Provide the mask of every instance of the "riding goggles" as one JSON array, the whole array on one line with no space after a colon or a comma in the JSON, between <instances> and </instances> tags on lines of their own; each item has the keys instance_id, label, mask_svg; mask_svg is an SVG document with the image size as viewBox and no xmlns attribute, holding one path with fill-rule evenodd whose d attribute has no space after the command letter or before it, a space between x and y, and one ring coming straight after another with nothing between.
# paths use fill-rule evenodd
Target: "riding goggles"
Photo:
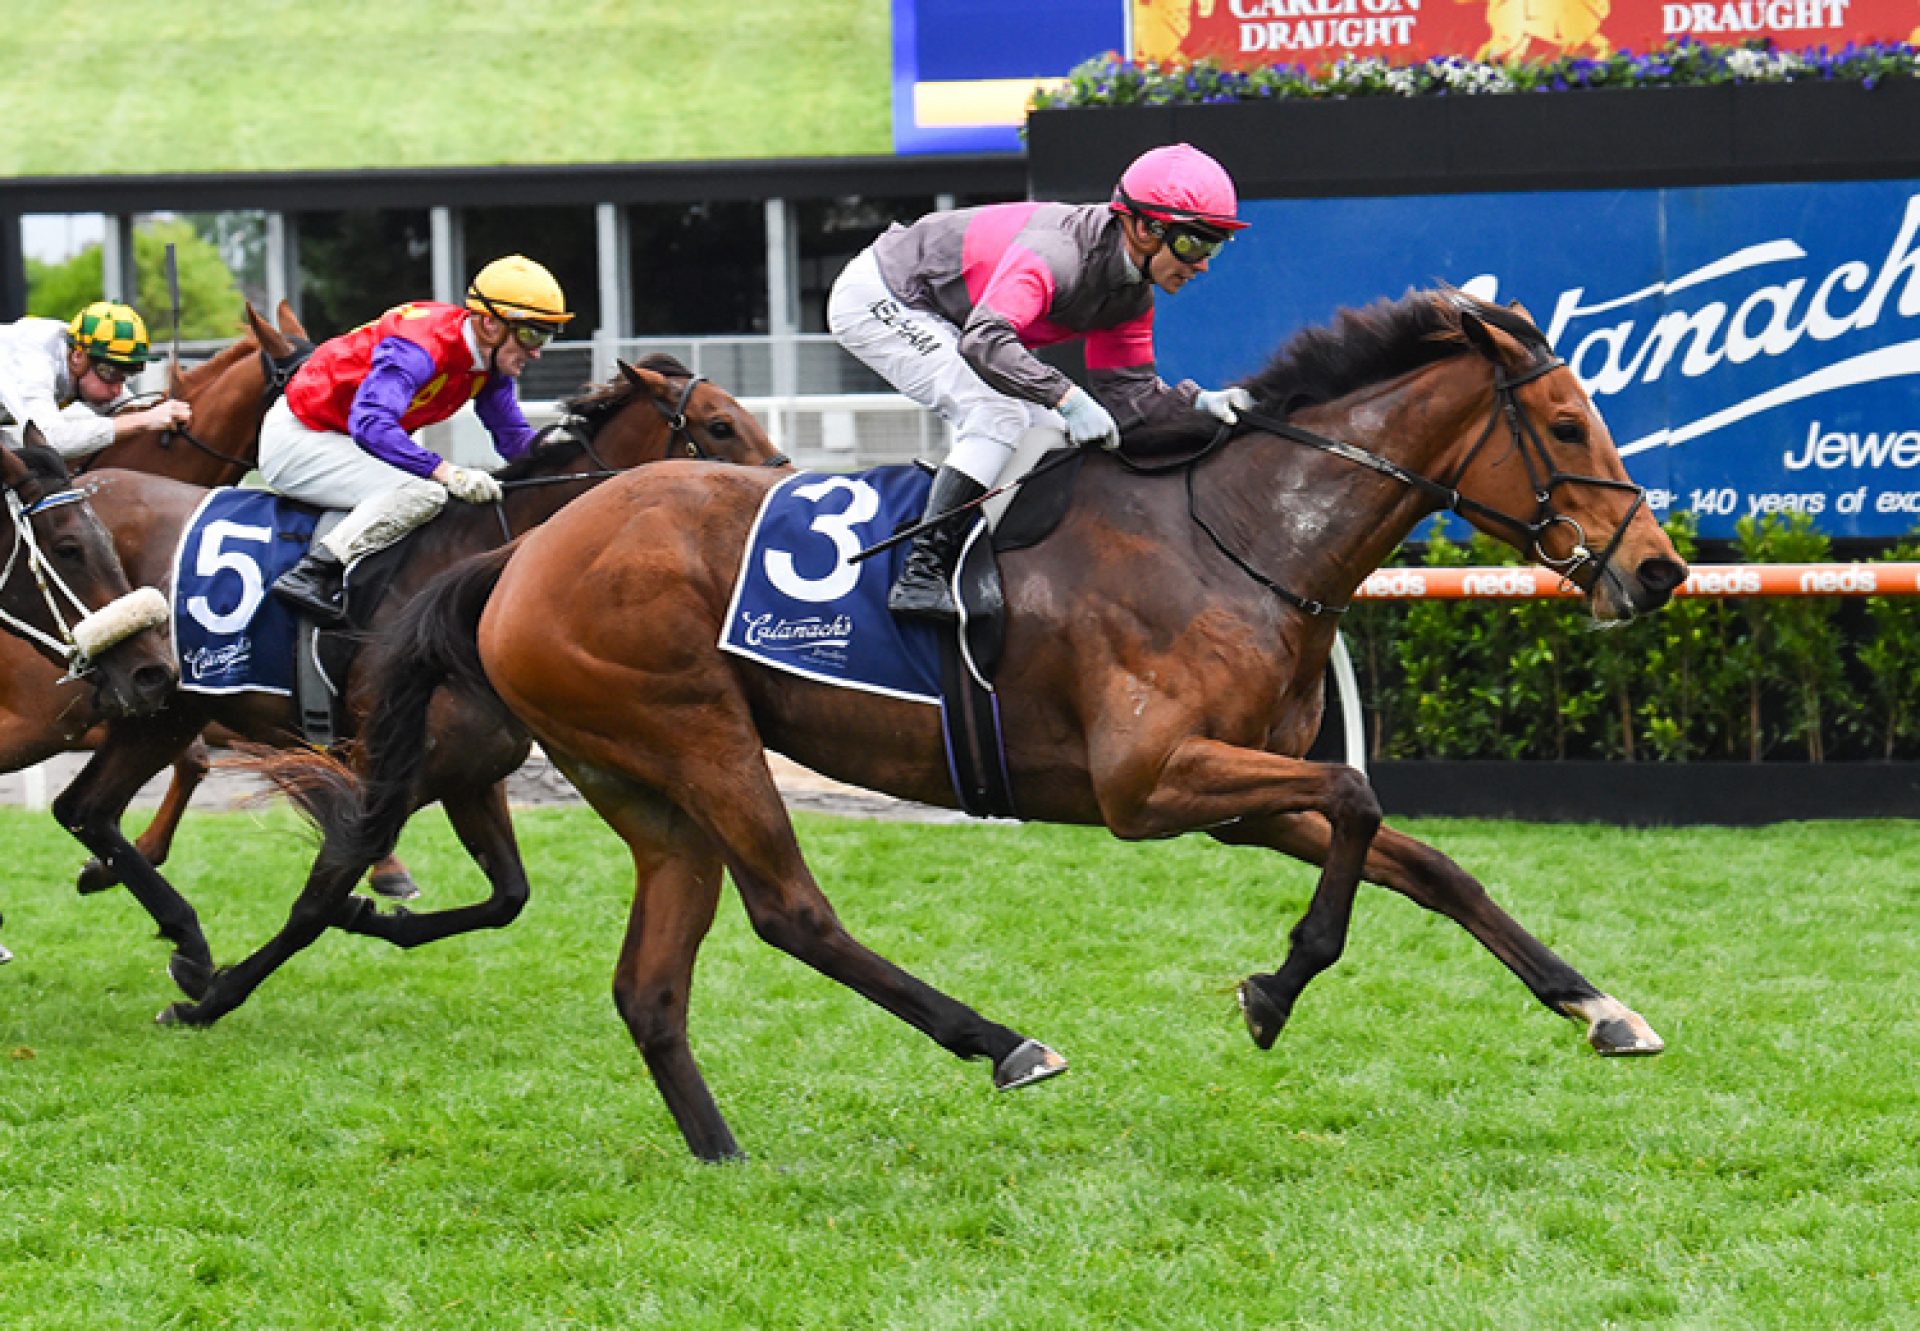
<instances>
[{"instance_id":1,"label":"riding goggles","mask_svg":"<svg viewBox=\"0 0 1920 1331\"><path fill-rule=\"evenodd\" d=\"M1150 222L1149 232L1162 240L1174 257L1184 264L1195 267L1217 255L1229 239L1216 233L1185 225Z\"/></svg>"},{"instance_id":2,"label":"riding goggles","mask_svg":"<svg viewBox=\"0 0 1920 1331\"><path fill-rule=\"evenodd\" d=\"M536 351L545 347L554 339L556 329L543 325L513 321L509 325L514 342L524 350Z\"/></svg>"},{"instance_id":3,"label":"riding goggles","mask_svg":"<svg viewBox=\"0 0 1920 1331\"><path fill-rule=\"evenodd\" d=\"M96 378L110 387L117 387L123 385L129 377L138 371L123 366L98 359L90 361L90 366Z\"/></svg>"}]
</instances>

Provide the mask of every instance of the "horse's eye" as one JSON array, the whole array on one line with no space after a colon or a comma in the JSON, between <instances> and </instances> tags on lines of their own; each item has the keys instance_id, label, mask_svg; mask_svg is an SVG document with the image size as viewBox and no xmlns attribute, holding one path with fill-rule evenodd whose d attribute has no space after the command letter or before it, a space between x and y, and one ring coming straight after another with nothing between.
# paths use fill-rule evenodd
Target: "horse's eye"
<instances>
[{"instance_id":1,"label":"horse's eye","mask_svg":"<svg viewBox=\"0 0 1920 1331\"><path fill-rule=\"evenodd\" d=\"M720 419L711 423L708 428L710 434L717 439L726 439L734 437L736 431L732 423L724 419Z\"/></svg>"},{"instance_id":2,"label":"horse's eye","mask_svg":"<svg viewBox=\"0 0 1920 1331\"><path fill-rule=\"evenodd\" d=\"M69 538L56 541L50 547L51 553L56 559L69 564L78 564L83 561L85 553L84 546L78 539Z\"/></svg>"},{"instance_id":3,"label":"horse's eye","mask_svg":"<svg viewBox=\"0 0 1920 1331\"><path fill-rule=\"evenodd\" d=\"M1571 445L1577 445L1586 443L1586 430L1583 422L1573 419L1555 420L1551 427L1551 432L1557 441Z\"/></svg>"}]
</instances>

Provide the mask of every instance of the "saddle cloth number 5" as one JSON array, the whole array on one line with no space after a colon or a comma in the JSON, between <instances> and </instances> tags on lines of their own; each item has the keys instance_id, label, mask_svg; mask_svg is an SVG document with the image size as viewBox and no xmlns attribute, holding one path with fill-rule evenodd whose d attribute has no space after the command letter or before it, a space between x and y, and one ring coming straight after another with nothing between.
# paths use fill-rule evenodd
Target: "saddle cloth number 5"
<instances>
[{"instance_id":1,"label":"saddle cloth number 5","mask_svg":"<svg viewBox=\"0 0 1920 1331\"><path fill-rule=\"evenodd\" d=\"M266 544L272 541L273 533L270 528L222 521L210 522L204 530L195 559L195 572L200 578L209 579L222 572L229 572L241 579L241 595L237 605L225 614L215 611L205 596L196 595L187 602L188 613L210 633L223 635L235 632L247 626L265 595L264 577L258 560L239 550L224 548L228 540Z\"/></svg>"},{"instance_id":2,"label":"saddle cloth number 5","mask_svg":"<svg viewBox=\"0 0 1920 1331\"><path fill-rule=\"evenodd\" d=\"M781 593L796 600L814 603L834 602L848 594L858 583L860 568L848 561L864 547L853 529L870 520L880 511L879 494L864 480L835 476L798 486L790 492L796 497L817 504L836 491L845 490L851 498L839 512L819 513L809 525L809 529L829 539L838 555L832 570L818 579L801 576L788 550L769 548L763 558L763 569L771 584Z\"/></svg>"}]
</instances>

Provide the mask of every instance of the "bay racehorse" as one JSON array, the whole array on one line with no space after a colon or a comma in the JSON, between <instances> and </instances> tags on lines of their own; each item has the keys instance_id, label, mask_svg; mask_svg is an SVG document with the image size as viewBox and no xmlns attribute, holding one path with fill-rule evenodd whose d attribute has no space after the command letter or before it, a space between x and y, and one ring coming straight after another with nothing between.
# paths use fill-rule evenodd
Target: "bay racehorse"
<instances>
[{"instance_id":1,"label":"bay racehorse","mask_svg":"<svg viewBox=\"0 0 1920 1331\"><path fill-rule=\"evenodd\" d=\"M35 666L44 664L94 691L98 711L119 716L150 712L170 698L177 677L169 644L163 632L166 604L156 590L133 591L109 537L80 490L74 489L64 461L42 441L37 427L27 424L22 449L0 446L0 489L4 490L5 527L0 539L6 555L0 561L0 641L24 647ZM12 956L0 946L0 963Z\"/></svg>"},{"instance_id":2,"label":"bay racehorse","mask_svg":"<svg viewBox=\"0 0 1920 1331\"><path fill-rule=\"evenodd\" d=\"M785 466L759 422L730 395L664 356L622 369L621 378L571 403L571 430L495 474L507 495L500 505L451 504L404 544L380 555L397 569L372 618L373 629L393 615L431 576L468 555L495 547L547 519L590 487L620 471L672 456ZM303 747L295 700L263 693L208 694L181 690L153 717L112 720L88 764L52 804L55 817L142 902L174 949L168 970L186 993L199 995L213 971L210 951L192 908L131 845L118 828L122 813L139 788L213 724L258 745ZM474 771L493 772L500 752L524 759L526 741L451 708L435 730L434 744L464 759L450 764L439 791L454 826L489 878L494 896L477 912L502 925L515 916L526 897L503 792L492 775L473 781ZM170 586L173 555L186 523L208 493L204 488L131 472L100 472L89 475L91 499L136 577L155 586ZM343 689L350 717L364 717L364 653L351 666ZM59 743L60 723L43 720L42 744Z\"/></svg>"},{"instance_id":3,"label":"bay racehorse","mask_svg":"<svg viewBox=\"0 0 1920 1331\"><path fill-rule=\"evenodd\" d=\"M1687 571L1629 479L1598 411L1528 318L1443 289L1380 303L1299 335L1249 386L1263 408L1248 430L1191 462L1136 474L1106 454L1087 458L1064 519L1042 542L1001 559L1009 615L997 689L1015 798L1025 819L1103 825L1121 839L1165 838L1193 830L1317 863L1322 871L1282 967L1241 984L1241 1010L1258 1045L1272 1045L1304 986L1343 952L1357 881L1378 882L1463 925L1553 1010L1581 1022L1600 1053L1657 1053L1652 1027L1533 938L1443 854L1386 827L1366 778L1347 766L1302 760L1322 718L1322 682L1341 606L1423 517L1444 506L1576 582L1598 620L1618 621L1662 606ZM991 1060L998 1087L1026 1085L1064 1069L1061 1056L926 985L854 940L809 872L762 751L769 747L833 778L916 801L954 805L937 709L781 673L717 648L749 531L776 476L709 468L648 470L599 489L509 550L467 561L417 599L394 627L372 693L363 803L347 788L316 807L327 836L302 897L278 939L218 977L204 1002L173 1008L173 1019L204 1024L234 1007L283 959L330 924L394 937L405 921L376 924L346 896L365 861L388 848L434 770L422 733L438 688L475 700L493 693L631 847L637 886L614 979L615 1002L692 1152L717 1159L738 1149L690 1054L686 1025L693 964L728 870L758 935L900 1017L958 1056ZM886 532L833 531L841 556Z\"/></svg>"},{"instance_id":4,"label":"bay racehorse","mask_svg":"<svg viewBox=\"0 0 1920 1331\"><path fill-rule=\"evenodd\" d=\"M209 487L236 483L255 466L260 425L271 400L275 367L293 363L298 348L311 345L290 307L283 300L277 312L277 326L269 325L248 305L243 310L248 332L205 362L183 373L170 366L168 395L193 406L193 422L184 430L136 432L79 462L77 473L123 468ZM42 666L24 643L0 639L0 771L20 770L64 750L92 748L103 735L85 691ZM209 766L205 744L192 744L178 761L164 802L135 845L154 866L165 862L179 818ZM96 861L81 871L81 890L100 890L117 880ZM154 395L135 400L129 405L150 405ZM57 729L46 724L52 716L61 719Z\"/></svg>"}]
</instances>

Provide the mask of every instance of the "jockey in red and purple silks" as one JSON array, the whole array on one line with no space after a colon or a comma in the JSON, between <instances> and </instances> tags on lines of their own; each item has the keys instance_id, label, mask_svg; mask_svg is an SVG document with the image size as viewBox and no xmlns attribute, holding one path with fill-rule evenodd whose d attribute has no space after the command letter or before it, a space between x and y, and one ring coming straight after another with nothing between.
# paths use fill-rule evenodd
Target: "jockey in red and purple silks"
<instances>
[{"instance_id":1,"label":"jockey in red and purple silks","mask_svg":"<svg viewBox=\"0 0 1920 1331\"><path fill-rule=\"evenodd\" d=\"M338 623L344 616L343 566L390 544L435 515L450 497L471 503L498 503L503 492L489 472L443 459L414 440L412 432L449 418L471 401L501 458L514 459L529 450L534 433L519 407L514 382L565 322L572 318L559 285L544 267L516 254L487 264L469 286L465 308L422 301L396 307L377 320L323 344L295 375L282 399L269 409L261 430L260 472L271 489L292 499L351 511L293 568L274 583L273 592L322 623Z\"/></svg>"},{"instance_id":2,"label":"jockey in red and purple silks","mask_svg":"<svg viewBox=\"0 0 1920 1331\"><path fill-rule=\"evenodd\" d=\"M419 301L394 308L377 320L320 346L287 387L286 396L292 413L307 429L349 435L366 453L415 476L430 476L441 459L415 442L412 432L450 418L471 400L502 458L511 460L526 453L535 433L520 409L513 380L478 363L465 333L473 314L462 307Z\"/></svg>"},{"instance_id":3,"label":"jockey in red and purple silks","mask_svg":"<svg viewBox=\"0 0 1920 1331\"><path fill-rule=\"evenodd\" d=\"M1205 391L1189 380L1170 386L1156 373L1152 333L1154 289L1175 293L1201 271L1241 223L1231 178L1214 159L1185 144L1151 150L1132 163L1105 204L1012 203L934 214L884 234L841 273L829 304L829 327L840 342L902 393L943 416L954 427L955 443L935 479L926 514L935 518L979 497L994 484L1025 431L1035 426L1057 427L1057 411L1074 443L1117 447L1121 431L1192 433L1197 413L1230 423L1252 403L1242 388ZM916 539L888 602L897 613L943 619L956 614L949 584L961 524L928 527ZM1084 342L1088 389L1033 356L1032 349L1069 340Z\"/></svg>"}]
</instances>

